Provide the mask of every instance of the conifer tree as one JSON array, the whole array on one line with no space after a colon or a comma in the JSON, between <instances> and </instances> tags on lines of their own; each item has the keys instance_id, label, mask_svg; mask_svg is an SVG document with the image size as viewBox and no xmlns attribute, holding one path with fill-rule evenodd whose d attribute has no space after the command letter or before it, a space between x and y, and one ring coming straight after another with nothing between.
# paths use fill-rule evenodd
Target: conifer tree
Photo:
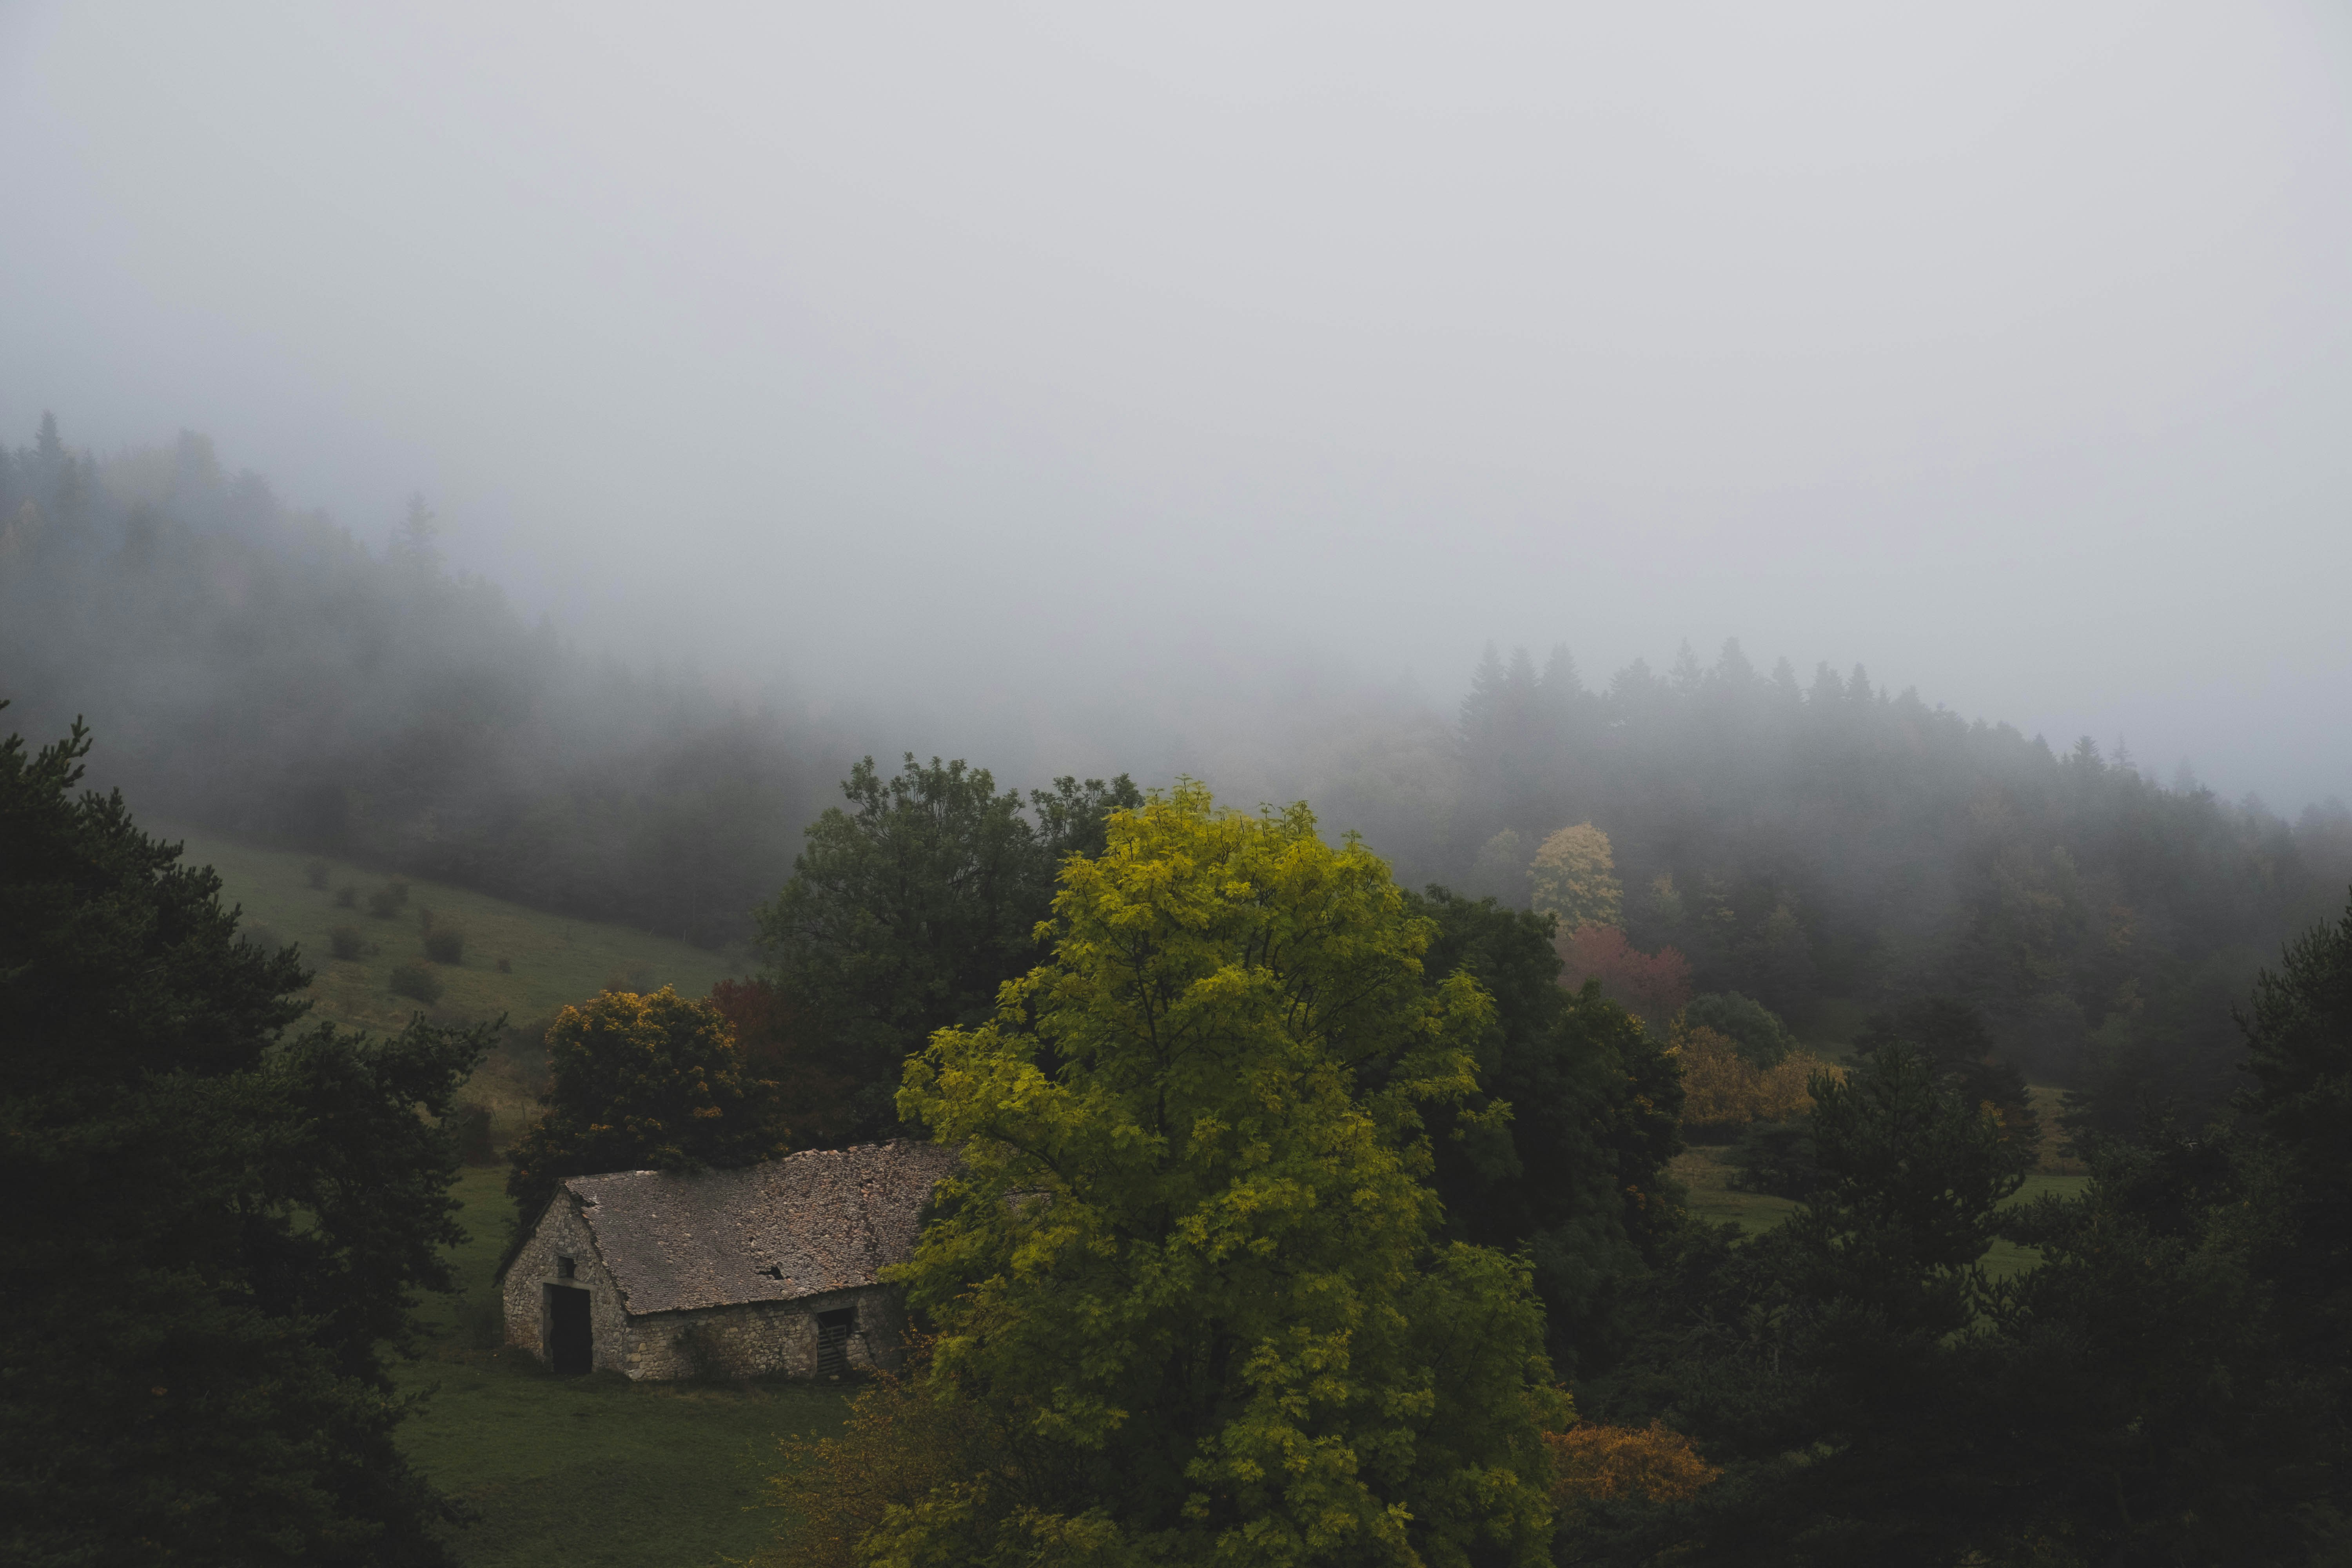
<instances>
[{"instance_id":1,"label":"conifer tree","mask_svg":"<svg viewBox=\"0 0 2352 1568\"><path fill-rule=\"evenodd\" d=\"M89 741L79 724L68 738L29 755L15 734L0 745L0 1180L16 1197L0 1213L0 1561L39 1565L170 1561L251 1564L437 1564L447 1561L432 1527L444 1510L391 1441L399 1416L383 1359L412 1347L416 1290L448 1289L456 1151L438 1125L488 1034L415 1026L377 1045L323 1027L294 1034L309 977L293 949L266 951L240 939L216 876L138 830L119 795L74 794Z\"/></svg>"}]
</instances>

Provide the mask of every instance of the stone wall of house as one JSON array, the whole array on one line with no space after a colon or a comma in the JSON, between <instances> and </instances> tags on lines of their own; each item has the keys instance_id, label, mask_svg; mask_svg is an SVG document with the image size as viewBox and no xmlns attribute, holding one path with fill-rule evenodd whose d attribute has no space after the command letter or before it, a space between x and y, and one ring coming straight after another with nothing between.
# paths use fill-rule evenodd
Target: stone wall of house
<instances>
[{"instance_id":1,"label":"stone wall of house","mask_svg":"<svg viewBox=\"0 0 2352 1568\"><path fill-rule=\"evenodd\" d=\"M897 1368L903 1355L905 1320L901 1296L894 1286L875 1285L774 1302L754 1302L644 1315L630 1320L621 1369L632 1378L660 1381L703 1377L746 1377L778 1373L806 1378L817 1375L817 1314L847 1307L857 1310L856 1330L845 1345L849 1365L859 1370Z\"/></svg>"},{"instance_id":2,"label":"stone wall of house","mask_svg":"<svg viewBox=\"0 0 2352 1568\"><path fill-rule=\"evenodd\" d=\"M584 1288L590 1292L593 1370L628 1371L632 1329L616 1285L603 1264L577 1198L561 1192L509 1267L502 1287L507 1343L548 1360L549 1315L546 1292L550 1286ZM574 1277L562 1279L558 1261L564 1257L573 1260Z\"/></svg>"},{"instance_id":3,"label":"stone wall of house","mask_svg":"<svg viewBox=\"0 0 2352 1568\"><path fill-rule=\"evenodd\" d=\"M564 1193L557 1197L509 1267L502 1287L507 1343L545 1360L548 1356L548 1288L582 1288L590 1293L593 1370L620 1372L633 1379L662 1381L703 1377L748 1377L778 1373L810 1378L817 1374L817 1313L855 1306L858 1326L845 1348L853 1369L895 1369L903 1355L905 1320L901 1295L895 1287L873 1285L782 1301L749 1303L631 1316L601 1258L577 1198ZM558 1260L571 1258L574 1274L564 1279Z\"/></svg>"}]
</instances>

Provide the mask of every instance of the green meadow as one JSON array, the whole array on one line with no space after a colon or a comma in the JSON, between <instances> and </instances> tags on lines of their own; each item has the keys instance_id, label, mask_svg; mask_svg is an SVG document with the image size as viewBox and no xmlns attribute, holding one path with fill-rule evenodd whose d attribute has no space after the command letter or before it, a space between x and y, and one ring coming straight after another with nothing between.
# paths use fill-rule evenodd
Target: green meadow
<instances>
[{"instance_id":1,"label":"green meadow","mask_svg":"<svg viewBox=\"0 0 2352 1568\"><path fill-rule=\"evenodd\" d=\"M497 1348L498 1315L492 1274L515 1217L499 1167L467 1169L456 1186L469 1239L453 1254L462 1291L427 1305L428 1337L422 1358L394 1371L400 1391L420 1401L401 1429L401 1445L417 1468L471 1516L446 1532L457 1557L471 1568L705 1568L748 1557L773 1542L778 1517L763 1504L783 1437L829 1431L840 1424L845 1396L837 1386L773 1380L726 1384L637 1384L613 1373L558 1378L526 1352Z\"/></svg>"},{"instance_id":2,"label":"green meadow","mask_svg":"<svg viewBox=\"0 0 2352 1568\"><path fill-rule=\"evenodd\" d=\"M436 1018L484 1020L504 1014L516 1023L546 1018L562 1006L610 988L646 990L673 984L683 994L704 994L716 982L746 970L748 958L622 927L549 914L466 889L409 878L405 903L388 919L369 913L367 896L400 878L325 859L325 887L310 885L310 857L251 845L174 825L157 825L156 837L184 841L189 862L211 864L222 879L226 901L243 907L245 931L298 944L315 974L313 1017L379 1032L401 1026L419 1009ZM424 963L443 984L443 995L430 1006L391 992L391 971L399 963ZM464 938L462 956L455 964L431 962L423 947L426 912L436 929L456 929ZM337 926L355 930L366 948L362 957L345 961L332 956L331 933ZM337 903L345 889L353 894L351 908Z\"/></svg>"},{"instance_id":3,"label":"green meadow","mask_svg":"<svg viewBox=\"0 0 2352 1568\"><path fill-rule=\"evenodd\" d=\"M467 1087L465 1097L488 1106L501 1142L518 1132L538 1093L536 1037L559 1009L608 989L647 991L669 984L687 995L704 995L719 980L747 972L752 962L741 950L715 952L633 929L547 913L473 891L250 844L169 823L152 828L158 838L184 841L188 862L211 865L222 879L224 900L241 908L247 940L296 944L313 973L310 1018L382 1035L398 1029L420 1011L437 1023L483 1022L506 1017L520 1047L495 1056ZM441 986L430 1004L392 990L394 970L401 964L419 966ZM437 962L424 950L429 914L433 930L458 932L464 943L456 962ZM388 918L370 912L369 896L397 881L405 881L407 896ZM357 934L362 950L355 958L336 958L332 937L339 926ZM313 886L313 868L323 868L323 886Z\"/></svg>"}]
</instances>

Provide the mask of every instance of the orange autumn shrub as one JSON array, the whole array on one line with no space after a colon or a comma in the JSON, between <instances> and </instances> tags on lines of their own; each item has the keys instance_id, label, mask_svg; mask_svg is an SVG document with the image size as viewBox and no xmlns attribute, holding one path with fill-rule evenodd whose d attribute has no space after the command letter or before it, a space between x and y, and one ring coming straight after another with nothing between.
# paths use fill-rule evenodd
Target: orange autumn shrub
<instances>
[{"instance_id":1,"label":"orange autumn shrub","mask_svg":"<svg viewBox=\"0 0 2352 1568\"><path fill-rule=\"evenodd\" d=\"M1839 1070L1807 1050L1796 1049L1773 1068L1759 1068L1746 1059L1731 1038L1705 1026L1692 1026L1678 1016L1670 1032L1670 1052L1681 1065L1685 1090L1684 1126L1690 1135L1710 1132L1732 1135L1750 1121L1786 1121L1806 1115L1813 1105L1808 1081L1814 1073Z\"/></svg>"},{"instance_id":2,"label":"orange autumn shrub","mask_svg":"<svg viewBox=\"0 0 2352 1568\"><path fill-rule=\"evenodd\" d=\"M1557 1475L1553 1499L1564 1512L1579 1511L1583 1503L1633 1497L1651 1502L1685 1501L1721 1475L1721 1468L1705 1462L1683 1435L1655 1421L1644 1428L1581 1424L1566 1432L1545 1435Z\"/></svg>"}]
</instances>

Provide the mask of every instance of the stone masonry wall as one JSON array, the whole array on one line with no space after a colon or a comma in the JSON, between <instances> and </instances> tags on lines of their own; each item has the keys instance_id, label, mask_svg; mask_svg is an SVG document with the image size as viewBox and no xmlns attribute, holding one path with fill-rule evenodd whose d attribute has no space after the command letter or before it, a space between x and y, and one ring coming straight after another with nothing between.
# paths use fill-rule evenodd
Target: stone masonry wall
<instances>
[{"instance_id":1,"label":"stone masonry wall","mask_svg":"<svg viewBox=\"0 0 2352 1568\"><path fill-rule=\"evenodd\" d=\"M616 1286L602 1263L576 1198L561 1193L509 1266L502 1288L507 1344L525 1349L543 1361L548 1359L546 1288L551 1285L585 1288L590 1293L593 1370L627 1371L630 1324ZM573 1258L576 1276L568 1281L558 1277L558 1257Z\"/></svg>"},{"instance_id":2,"label":"stone masonry wall","mask_svg":"<svg viewBox=\"0 0 2352 1568\"><path fill-rule=\"evenodd\" d=\"M817 1374L817 1313L855 1306L858 1327L846 1344L848 1363L856 1370L893 1369L901 1362L905 1322L900 1296L894 1287L876 1285L776 1302L758 1302L646 1315L630 1320L623 1369L632 1378L661 1381L696 1377L745 1377L775 1373L811 1378Z\"/></svg>"},{"instance_id":3,"label":"stone masonry wall","mask_svg":"<svg viewBox=\"0 0 2352 1568\"><path fill-rule=\"evenodd\" d=\"M701 1376L817 1375L816 1313L855 1306L858 1328L846 1345L849 1363L856 1369L896 1368L901 1359L905 1321L901 1298L894 1287L875 1285L777 1302L757 1302L631 1317L600 1258L576 1198L561 1194L508 1268L502 1289L507 1343L547 1360L548 1313L545 1290L550 1285L585 1288L590 1295L593 1370L620 1372L635 1380L668 1381ZM576 1274L569 1280L559 1278L558 1258L572 1258Z\"/></svg>"}]
</instances>

